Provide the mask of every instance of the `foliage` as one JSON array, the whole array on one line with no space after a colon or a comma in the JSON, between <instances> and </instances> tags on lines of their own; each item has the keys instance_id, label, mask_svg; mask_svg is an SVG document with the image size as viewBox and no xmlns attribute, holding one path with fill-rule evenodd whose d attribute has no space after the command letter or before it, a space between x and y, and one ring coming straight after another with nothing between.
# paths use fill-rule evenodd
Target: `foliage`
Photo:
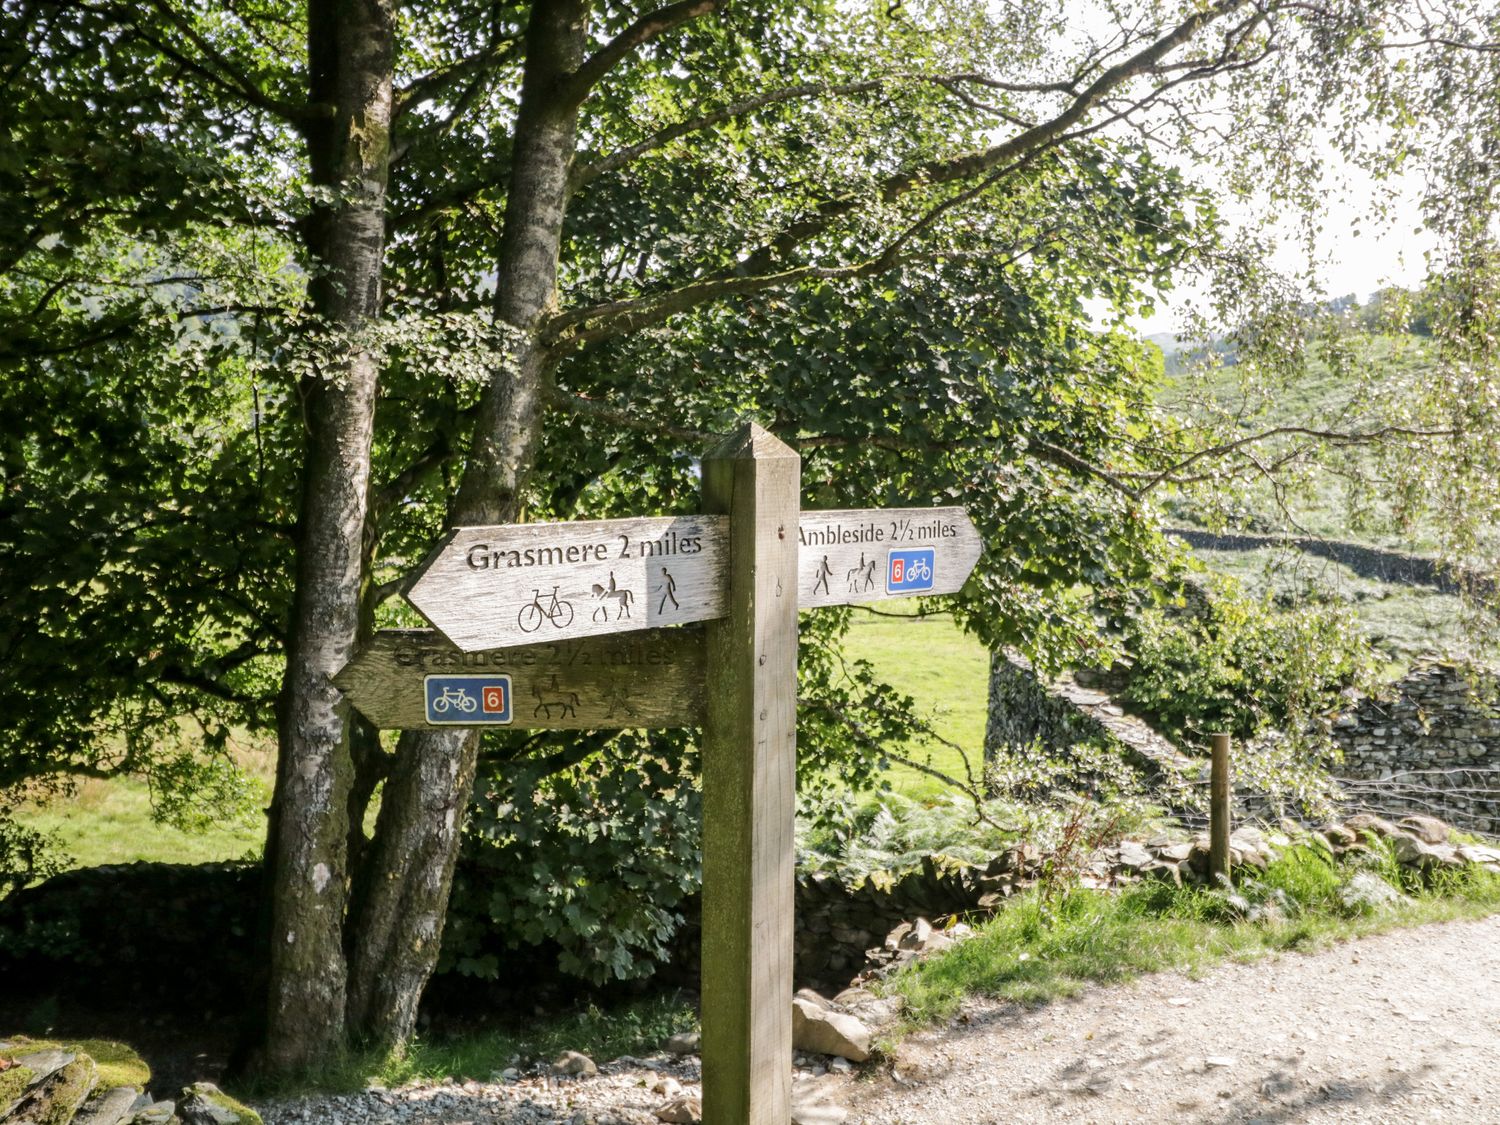
<instances>
[{"instance_id":1,"label":"foliage","mask_svg":"<svg viewBox=\"0 0 1500 1125\"><path fill-rule=\"evenodd\" d=\"M192 15L190 38L162 12L5 10L6 43L15 51L11 177L32 212L9 216L0 301L13 332L4 349L5 545L15 553L10 621L29 623L27 658L0 698L28 720L0 739L0 782L78 770L152 773L162 732L189 714L211 750L227 724L270 725L290 595L289 551L305 432L298 378L316 378L352 347L373 349L383 366L373 465L372 566L382 582L405 572L441 529L471 427L481 371L505 371L514 331L492 315L493 232L503 216L518 60L499 48L526 23L525 5L488 15L467 4L432 4L405 14L399 82L494 51L489 84L405 103L392 195L386 314L355 341L308 313L307 285L320 274L299 238L327 190L309 187L298 130L286 123L306 62L299 24L252 10ZM1150 519L1080 466L1145 437L1139 412L1154 371L1122 329L1097 333L1083 302L1102 296L1123 312L1213 229L1212 205L1136 138L1097 135L1037 155L1011 183L987 185L976 208L935 187L917 253L878 271L788 277L753 297L684 304L660 330L612 333L559 351L557 425L549 425L525 501L532 517L682 510L694 504L690 459L729 419L755 413L804 446L809 504L928 502L969 495L994 547L963 616L986 639L1013 639L1054 660L1099 643L1078 583L1130 585L1161 546ZM894 18L826 6L760 9L691 24L609 80L585 106L580 186L570 206L560 306L577 309L674 290L726 268L829 193L868 192L901 165L985 140L997 111L899 71L971 67L998 43L1021 64L1041 63L1054 30L1041 16L974 14L940 4ZM866 243L889 229L898 212L871 199L839 219L840 237ZM767 103L658 143L661 129L763 94ZM94 674L62 702L50 685L86 662ZM383 586L371 608L384 621L402 616ZM255 78L236 90L222 76L235 59ZM102 71L83 42L115 42ZM598 167L633 144L647 144L638 159ZM182 62L202 49L224 52L204 68Z\"/></svg>"},{"instance_id":2,"label":"foliage","mask_svg":"<svg viewBox=\"0 0 1500 1125\"><path fill-rule=\"evenodd\" d=\"M1156 825L1159 814L1139 799L1098 802L1081 799L993 799L976 804L969 796L955 793L920 802L893 793L868 801L859 811L847 836L821 832L804 821L799 823L799 868L837 872L845 881L856 881L875 872L899 873L920 868L925 857L939 854L981 865L1011 846L1028 845L1059 870L1072 861L1082 838L1091 838L1095 845Z\"/></svg>"},{"instance_id":3,"label":"foliage","mask_svg":"<svg viewBox=\"0 0 1500 1125\"><path fill-rule=\"evenodd\" d=\"M1077 25L1069 5L671 4L662 22L622 4L580 3L575 21L590 61L562 81L533 82L547 5L429 0L399 8L390 51L317 53L327 28L364 10L346 5L179 4L0 6L7 110L0 184L17 203L0 222L0 550L17 563L0 573L0 652L17 671L0 689L13 723L0 733L0 790L76 774L147 773L156 792L213 775L175 768L168 735L185 722L212 756L232 725L269 728L285 654L346 654L361 628L401 620L396 579L429 550L456 507L475 499L533 519L691 508L695 454L744 414L759 416L802 451L808 505L969 502L989 546L958 614L986 645L1019 644L1043 665L1111 655L1097 603L1145 598L1165 550L1151 494L1214 442L1151 409L1161 361L1121 327L1185 266L1229 264L1229 307L1254 335L1241 350L1277 370L1302 353L1273 331L1291 320L1254 272L1259 247L1220 247L1217 201L1178 169L1219 142L1197 114L1230 78L1268 73L1235 139L1271 167L1317 131L1292 92L1343 102L1343 60L1378 58L1389 5L1142 3L1138 12L1102 4L1103 27ZM878 705L853 714L845 699L874 699L873 679L823 675L824 707L807 707L808 745L837 775L866 780L904 721ZM616 782L567 735L526 750L538 762L562 763L557 798L598 802L610 837L625 841L623 779L635 768L659 794L681 793L648 739L616 743L644 756ZM329 171L327 81L342 65L375 67L334 86L396 92L389 129L363 121L345 137L383 182L342 183ZM544 863L547 903L574 915L554 936L594 932L608 918L648 950L672 909L627 897L616 920L558 856ZM352 355L380 369L371 450L341 448L318 404L339 399ZM538 822L517 837L566 851L588 837L591 813L555 811L538 772L515 805ZM329 701L296 698L334 670L320 665L287 685L283 744L319 757L295 705L318 703L327 745L341 752L344 722ZM306 584L356 559L360 578L332 593L344 612L290 619L298 532ZM300 508L299 484L308 467L370 504L333 529ZM555 194L540 200L516 141L535 112L556 123ZM375 233L346 278L318 239L353 214ZM1401 122L1420 106L1394 79L1347 119ZM357 328L322 317L338 292L381 303ZM629 972L626 950L585 951L569 938L580 971ZM681 807L660 812L674 842L649 855L680 868ZM1484 306L1466 271L1454 272L1467 309ZM526 310L508 313L518 280L539 292ZM372 789L385 760L370 754L359 782ZM1314 183L1291 165L1266 182ZM322 963L342 964L334 925ZM503 489L486 474L514 463Z\"/></svg>"},{"instance_id":4,"label":"foliage","mask_svg":"<svg viewBox=\"0 0 1500 1125\"><path fill-rule=\"evenodd\" d=\"M1236 580L1214 575L1194 598L1191 610L1181 606L1149 610L1128 619L1125 643L1133 660L1124 698L1145 713L1182 745L1201 745L1210 733L1224 731L1243 741L1269 729L1292 735L1336 709L1346 688L1368 684L1375 667L1367 641L1349 627L1346 616L1327 606L1303 605L1285 608L1247 598Z\"/></svg>"},{"instance_id":5,"label":"foliage","mask_svg":"<svg viewBox=\"0 0 1500 1125\"><path fill-rule=\"evenodd\" d=\"M469 827L465 869L456 879L443 958L460 971L491 978L499 973L500 959L486 948L485 937L492 932L509 945L556 943L562 970L597 983L641 977L653 972L681 920L681 904L697 887L699 875L698 798L681 738L625 735L605 751L565 770L519 762L481 778Z\"/></svg>"},{"instance_id":6,"label":"foliage","mask_svg":"<svg viewBox=\"0 0 1500 1125\"><path fill-rule=\"evenodd\" d=\"M596 983L650 976L669 952L687 899L701 883L697 732L664 731L603 737L595 734L538 739L551 753L527 756L536 746L508 746L483 764L455 886L443 962L465 972L493 978L501 965L493 945L556 945L562 970ZM804 717L799 726L798 778L803 820L830 832L845 824L850 792L881 787L888 766L880 747L911 735L910 699L894 699L861 661L845 662L838 648L848 614L804 615L798 659Z\"/></svg>"},{"instance_id":7,"label":"foliage","mask_svg":"<svg viewBox=\"0 0 1500 1125\"><path fill-rule=\"evenodd\" d=\"M919 868L924 857L939 853L969 862L984 862L1002 850L1025 839L1026 824L1018 807L992 805L977 811L969 799L956 793L922 803L893 793L868 803L856 816L850 836L842 838L820 833L801 821L799 867L835 871L852 883L878 870L898 873Z\"/></svg>"},{"instance_id":8,"label":"foliage","mask_svg":"<svg viewBox=\"0 0 1500 1125\"><path fill-rule=\"evenodd\" d=\"M66 860L61 851L60 842L55 833L45 833L17 822L6 808L0 805L0 900L14 890L57 873L66 868Z\"/></svg>"}]
</instances>

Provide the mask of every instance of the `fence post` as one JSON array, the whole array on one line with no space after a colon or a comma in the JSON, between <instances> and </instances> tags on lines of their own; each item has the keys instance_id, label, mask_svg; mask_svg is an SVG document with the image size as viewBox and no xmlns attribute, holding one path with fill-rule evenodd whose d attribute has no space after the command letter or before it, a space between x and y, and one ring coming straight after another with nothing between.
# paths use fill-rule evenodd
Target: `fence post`
<instances>
[{"instance_id":1,"label":"fence post","mask_svg":"<svg viewBox=\"0 0 1500 1125\"><path fill-rule=\"evenodd\" d=\"M703 461L704 511L729 516L727 616L707 623L707 693L703 746L702 1039L704 1120L715 1125L788 1125L791 1113L792 1001L798 541L800 462L797 453L759 426L747 423Z\"/></svg>"},{"instance_id":2,"label":"fence post","mask_svg":"<svg viewBox=\"0 0 1500 1125\"><path fill-rule=\"evenodd\" d=\"M1229 764L1230 734L1226 733L1211 734L1210 833L1210 859L1209 870L1211 882L1228 886L1230 877L1230 787Z\"/></svg>"}]
</instances>

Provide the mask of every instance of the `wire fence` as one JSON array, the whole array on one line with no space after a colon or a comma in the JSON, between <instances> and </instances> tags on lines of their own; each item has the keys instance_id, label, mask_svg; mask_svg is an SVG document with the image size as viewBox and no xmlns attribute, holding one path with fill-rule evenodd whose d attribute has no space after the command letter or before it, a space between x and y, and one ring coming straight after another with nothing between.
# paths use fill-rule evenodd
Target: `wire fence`
<instances>
[{"instance_id":1,"label":"wire fence","mask_svg":"<svg viewBox=\"0 0 1500 1125\"><path fill-rule=\"evenodd\" d=\"M1330 801L1338 818L1364 813L1389 818L1415 814L1431 815L1464 832L1500 839L1500 767L1456 767L1401 770L1377 777L1335 779ZM1326 823L1332 817L1314 812L1293 798L1281 798L1242 789L1234 793L1232 811L1235 822L1275 822L1286 817L1303 824ZM1175 780L1175 799L1169 801L1174 818L1191 830L1207 830L1207 778L1188 777Z\"/></svg>"}]
</instances>

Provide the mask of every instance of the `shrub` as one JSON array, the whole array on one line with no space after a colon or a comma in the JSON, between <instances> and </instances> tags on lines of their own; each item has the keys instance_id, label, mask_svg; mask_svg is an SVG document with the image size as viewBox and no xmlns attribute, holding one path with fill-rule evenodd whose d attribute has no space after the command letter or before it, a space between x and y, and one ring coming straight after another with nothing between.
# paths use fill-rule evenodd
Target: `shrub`
<instances>
[{"instance_id":1,"label":"shrub","mask_svg":"<svg viewBox=\"0 0 1500 1125\"><path fill-rule=\"evenodd\" d=\"M512 948L554 943L562 971L597 984L649 976L669 951L669 942L683 920L681 906L699 885L699 794L673 735L630 735L616 739L609 749L559 772L545 762L510 762L478 782L462 867L455 881L444 944L443 967L493 980L500 972L496 943Z\"/></svg>"},{"instance_id":2,"label":"shrub","mask_svg":"<svg viewBox=\"0 0 1500 1125\"><path fill-rule=\"evenodd\" d=\"M1147 610L1127 624L1126 645L1135 663L1124 698L1177 741L1200 741L1213 731L1226 731L1242 740L1274 727L1295 735L1312 720L1336 709L1343 689L1368 683L1376 666L1368 642L1333 607L1313 605L1279 608L1269 601L1249 598L1233 578L1214 576L1191 611Z\"/></svg>"}]
</instances>

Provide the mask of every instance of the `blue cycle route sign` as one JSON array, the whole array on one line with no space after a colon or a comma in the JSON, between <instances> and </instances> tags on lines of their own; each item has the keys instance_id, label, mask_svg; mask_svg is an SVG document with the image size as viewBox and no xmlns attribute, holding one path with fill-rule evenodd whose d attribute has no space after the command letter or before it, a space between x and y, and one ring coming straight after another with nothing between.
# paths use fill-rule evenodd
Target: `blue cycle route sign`
<instances>
[{"instance_id":1,"label":"blue cycle route sign","mask_svg":"<svg viewBox=\"0 0 1500 1125\"><path fill-rule=\"evenodd\" d=\"M932 548L893 549L889 552L886 579L887 592L893 594L917 593L931 590L934 585L936 570L936 551Z\"/></svg>"},{"instance_id":2,"label":"blue cycle route sign","mask_svg":"<svg viewBox=\"0 0 1500 1125\"><path fill-rule=\"evenodd\" d=\"M426 720L431 725L507 725L512 723L512 697L510 676L491 675L429 675L425 677Z\"/></svg>"}]
</instances>

